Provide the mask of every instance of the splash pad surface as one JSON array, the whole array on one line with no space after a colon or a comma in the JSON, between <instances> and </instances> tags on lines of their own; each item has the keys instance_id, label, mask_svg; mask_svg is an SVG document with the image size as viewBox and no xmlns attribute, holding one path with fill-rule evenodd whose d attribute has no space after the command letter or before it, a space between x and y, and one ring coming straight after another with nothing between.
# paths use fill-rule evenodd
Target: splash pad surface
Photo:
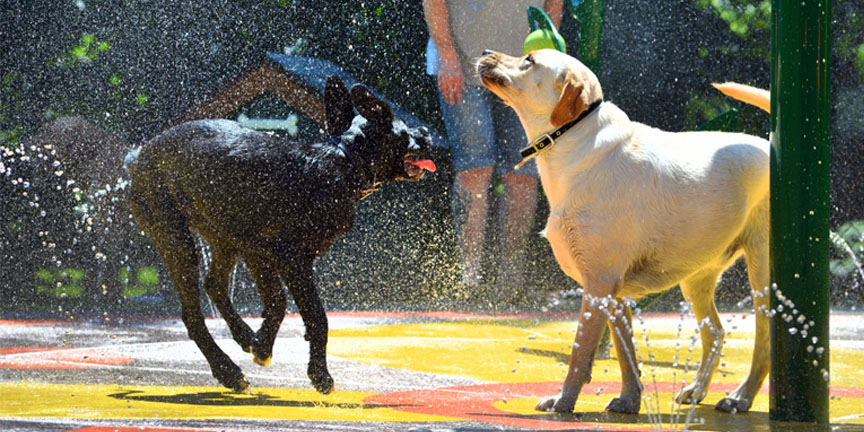
<instances>
[{"instance_id":1,"label":"splash pad surface","mask_svg":"<svg viewBox=\"0 0 864 432\"><path fill-rule=\"evenodd\" d=\"M620 389L620 375L615 357L595 362L592 382L584 388L572 416L533 411L539 397L556 393L565 372L576 323L576 313L494 315L450 313L365 313L330 312L329 361L337 391L325 396L314 391L305 376L308 348L299 316L290 315L285 319L270 367L260 368L233 342L222 320L207 320L216 340L244 371L254 390L238 395L217 386L202 355L188 338L180 320L46 321L1 321L0 331L0 428L7 430L109 431L326 430L335 428L355 430L521 429L546 430L653 430L660 421L664 430L683 430L689 416L689 430L768 430L768 388L765 384L750 413L732 415L714 411L713 405L736 387L748 371L752 346L753 314L722 314L727 336L723 359L706 400L692 408L673 404L682 382L693 380L701 347L689 348L697 326L693 318L676 314L644 315L633 323L646 393L639 416L605 413L604 406ZM835 314L832 319L831 376L831 424L842 430L864 429L864 318L861 314ZM261 320L248 319L254 328Z\"/></svg>"}]
</instances>

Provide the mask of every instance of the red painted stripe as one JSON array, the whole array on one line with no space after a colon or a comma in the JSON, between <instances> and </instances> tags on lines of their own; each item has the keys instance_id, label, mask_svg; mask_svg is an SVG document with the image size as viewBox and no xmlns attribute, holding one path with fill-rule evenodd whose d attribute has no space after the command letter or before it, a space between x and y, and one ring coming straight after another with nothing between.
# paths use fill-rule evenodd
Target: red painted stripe
<instances>
[{"instance_id":1,"label":"red painted stripe","mask_svg":"<svg viewBox=\"0 0 864 432\"><path fill-rule=\"evenodd\" d=\"M510 399L525 398L538 398L559 393L561 384L557 382L540 382L538 383L520 383L490 384L397 392L367 397L363 402L368 404L389 405L394 409L421 414L428 414L473 420L505 426L542 430L562 430L571 429L640 431L651 430L643 426L601 425L579 422L577 416L538 413L528 416L500 410L494 407L494 403ZM595 382L584 385L582 392L588 394L619 394L621 387L621 382ZM864 397L864 389L847 387L831 387L831 396L856 397ZM718 393L734 390L738 385L734 383L717 383L710 386L711 393ZM670 392L680 390L681 383L657 383L657 390L661 392ZM654 392L654 383L646 385L646 391ZM767 384L761 389L761 393L767 393L768 388Z\"/></svg>"},{"instance_id":2,"label":"red painted stripe","mask_svg":"<svg viewBox=\"0 0 864 432\"><path fill-rule=\"evenodd\" d=\"M238 430L214 429L200 429L178 428L151 427L141 426L88 426L81 428L68 430L64 432L218 432L243 432Z\"/></svg>"},{"instance_id":3,"label":"red painted stripe","mask_svg":"<svg viewBox=\"0 0 864 432\"><path fill-rule=\"evenodd\" d=\"M55 347L0 347L0 355L5 355L25 353L34 352L40 352L56 350L63 349L67 348Z\"/></svg>"},{"instance_id":4,"label":"red painted stripe","mask_svg":"<svg viewBox=\"0 0 864 432\"><path fill-rule=\"evenodd\" d=\"M578 429L642 431L647 429L640 427L615 427L579 422L576 416L572 416L573 421L568 421L567 416L557 415L554 420L548 415L526 416L500 410L494 407L493 403L507 399L530 397L538 397L558 393L560 386L559 382L490 384L427 390L410 391L371 396L363 401L368 404L397 405L392 408L417 413L438 415L501 425L507 427L515 427L539 430L557 430ZM612 393L620 389L620 383L592 383L583 387L583 392L593 392L604 386Z\"/></svg>"},{"instance_id":5,"label":"red painted stripe","mask_svg":"<svg viewBox=\"0 0 864 432\"><path fill-rule=\"evenodd\" d=\"M49 320L4 320L0 319L0 326L7 325L11 326L18 325L54 325L63 323L69 321Z\"/></svg>"},{"instance_id":6,"label":"red painted stripe","mask_svg":"<svg viewBox=\"0 0 864 432\"><path fill-rule=\"evenodd\" d=\"M0 369L34 369L57 370L86 369L96 368L108 365L123 365L131 363L133 359L115 353L91 349L44 347L2 347L0 351Z\"/></svg>"}]
</instances>

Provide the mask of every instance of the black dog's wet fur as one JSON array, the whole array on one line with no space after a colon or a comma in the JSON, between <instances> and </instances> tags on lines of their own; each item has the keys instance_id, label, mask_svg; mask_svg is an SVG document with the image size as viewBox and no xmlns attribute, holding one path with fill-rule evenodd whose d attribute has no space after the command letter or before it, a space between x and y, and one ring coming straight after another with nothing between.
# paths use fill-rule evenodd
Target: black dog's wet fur
<instances>
[{"instance_id":1,"label":"black dog's wet fur","mask_svg":"<svg viewBox=\"0 0 864 432\"><path fill-rule=\"evenodd\" d=\"M127 168L133 177L129 200L134 216L157 248L178 290L182 308L182 318L189 335L205 356L216 379L224 386L239 392L249 386L240 369L216 344L206 328L199 300L199 256L192 232L199 234L210 245L211 261L202 286L225 319L235 340L261 364L267 365L288 302L282 283L290 290L306 328L306 338L310 343L309 377L317 391L328 394L334 386L326 364L327 318L313 283L312 262L353 226L355 202L363 196L363 190L383 181L416 179L423 175L404 163L406 155L427 152L430 140L426 129L409 129L392 114L391 108L360 85L348 91L339 79L330 76L324 91L328 133L339 141L313 145L286 142L278 138L242 127L233 121L209 120L185 123L168 130L127 156ZM228 276L241 256L254 279L264 307L262 325L256 334L234 310L228 291Z\"/></svg>"}]
</instances>

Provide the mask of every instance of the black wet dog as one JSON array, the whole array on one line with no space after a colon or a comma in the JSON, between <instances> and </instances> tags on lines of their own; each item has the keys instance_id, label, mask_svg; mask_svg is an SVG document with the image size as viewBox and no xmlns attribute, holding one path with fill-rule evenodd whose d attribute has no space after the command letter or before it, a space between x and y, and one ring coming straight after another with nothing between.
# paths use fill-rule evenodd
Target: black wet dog
<instances>
[{"instance_id":1,"label":"black wet dog","mask_svg":"<svg viewBox=\"0 0 864 432\"><path fill-rule=\"evenodd\" d=\"M189 335L205 356L217 381L236 392L249 386L240 369L216 344L206 329L199 298L199 256L192 232L199 234L210 246L211 261L202 286L228 324L234 339L262 365L269 363L275 338L285 313L287 299L283 283L291 293L306 328L306 338L310 343L309 377L317 391L328 394L334 386L326 364L327 318L313 282L312 262L353 226L355 203L378 183L396 180L414 180L423 176L424 168L435 169L431 161L415 159L428 151L431 139L425 128L408 128L387 105L362 86L354 86L350 93L339 78L329 77L325 90L326 130L333 138L326 143L312 145L288 142L225 120L194 121L175 126L128 155L126 164L132 179L129 200L133 215L155 245L179 291L183 320ZM264 305L263 322L257 333L252 331L234 310L228 291L228 276L241 256L252 275Z\"/></svg>"}]
</instances>

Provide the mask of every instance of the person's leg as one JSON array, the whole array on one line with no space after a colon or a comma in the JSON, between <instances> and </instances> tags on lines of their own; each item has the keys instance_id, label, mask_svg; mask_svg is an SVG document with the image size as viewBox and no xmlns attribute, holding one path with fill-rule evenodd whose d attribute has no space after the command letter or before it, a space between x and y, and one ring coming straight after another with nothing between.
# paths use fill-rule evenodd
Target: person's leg
<instances>
[{"instance_id":1,"label":"person's leg","mask_svg":"<svg viewBox=\"0 0 864 432\"><path fill-rule=\"evenodd\" d=\"M440 98L442 113L453 155L454 167L456 171L451 205L454 219L454 223L462 256L462 283L467 286L475 287L480 285L482 277L481 267L483 246L485 239L488 210L488 197L489 183L494 162L494 137L491 120L491 111L481 90L467 85L462 95L462 102L451 105Z\"/></svg>"},{"instance_id":2,"label":"person's leg","mask_svg":"<svg viewBox=\"0 0 864 432\"><path fill-rule=\"evenodd\" d=\"M459 243L462 254L462 284L471 287L478 287L481 282L481 263L486 231L488 212L488 198L489 184L492 171L492 167L456 171L452 205Z\"/></svg>"},{"instance_id":3,"label":"person's leg","mask_svg":"<svg viewBox=\"0 0 864 432\"><path fill-rule=\"evenodd\" d=\"M526 145L527 139L517 115L508 107L498 102L492 108L497 143L496 168L505 187L499 201L499 214L500 240L496 287L499 297L510 297L523 294L522 287L524 283L524 267L527 257L526 250L537 206L537 192L538 180L536 166L533 161L514 171L514 167L521 159L519 150Z\"/></svg>"}]
</instances>

